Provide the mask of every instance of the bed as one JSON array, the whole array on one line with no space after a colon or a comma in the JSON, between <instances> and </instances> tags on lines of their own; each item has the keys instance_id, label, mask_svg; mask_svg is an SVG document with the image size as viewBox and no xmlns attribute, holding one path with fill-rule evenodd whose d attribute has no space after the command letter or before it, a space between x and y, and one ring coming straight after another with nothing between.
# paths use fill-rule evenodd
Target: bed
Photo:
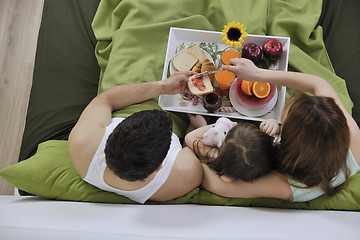
<instances>
[{"instance_id":1,"label":"bed","mask_svg":"<svg viewBox=\"0 0 360 240\"><path fill-rule=\"evenodd\" d=\"M181 1L111 0L107 1L91 0L45 0L42 21L39 34L33 82L20 155L18 163L0 171L0 176L19 189L20 196L11 198L1 197L2 212L10 213L10 209L21 216L35 206L40 224L30 223L32 218L28 217L17 226L15 221L8 224L1 221L1 232L13 237L32 232L31 227L39 230L42 223L49 232L63 232L64 236L87 236L91 231L99 234L107 232L109 238L116 236L130 236L134 239L182 238L199 239L194 228L187 234L179 235L176 226L180 220L168 225L172 231L157 235L147 227L144 234L137 234L136 227L143 227L143 222L134 220L131 216L138 214L151 221L152 211L160 212L165 219L175 215L189 223L182 229L186 230L195 225L201 233L217 226L207 218L221 216L219 231L231 231L224 238L282 239L321 236L326 230L329 238L340 236L328 226L334 226L351 239L359 235L359 229L354 224L360 217L360 173L355 174L346 188L331 198L323 196L306 203L295 203L274 199L235 199L219 197L198 187L184 196L164 203L148 202L143 207L124 197L100 190L84 182L72 167L67 150L67 138L83 109L97 94L115 85L133 82L161 80L169 28L176 27L215 31L221 31L227 22L236 21L243 23L251 34L283 36L291 38L289 70L311 73L327 79L334 87L347 108L359 124L360 120L359 92L360 86L359 76L360 72L356 59L360 52L360 33L355 24L360 18L356 10L360 8L359 1L282 1L278 0L260 1ZM41 204L61 209L63 219L73 218L72 209L79 209L79 215L92 210L100 214L104 211L116 210L120 214L115 218L131 228L118 228L114 233L105 227L83 228L72 228L66 224L59 228L44 221L47 216L46 209L41 208ZM298 226L307 226L310 221L319 222L319 228L290 237L290 232L269 231L269 235L262 235L249 225L255 222L265 229L282 225L289 228L288 219ZM115 112L114 116L126 117L138 110L158 108L157 98ZM182 137L188 123L185 114L172 113L176 133ZM164 219L156 218L153 224L165 224ZM106 224L109 212L100 217ZM99 215L91 213L87 216L92 219ZM328 218L344 220L341 224ZM223 238L217 231L213 238ZM22 228L23 232L14 233L16 228ZM343 51L349 45L353 46L350 51ZM288 88L287 95L291 95L295 92ZM86 221L81 216L73 221ZM244 224L241 230L235 228L239 224ZM130 217L132 221L125 224L125 219ZM155 226L154 230L163 231L161 227ZM200 236L207 239L208 233Z\"/></svg>"}]
</instances>

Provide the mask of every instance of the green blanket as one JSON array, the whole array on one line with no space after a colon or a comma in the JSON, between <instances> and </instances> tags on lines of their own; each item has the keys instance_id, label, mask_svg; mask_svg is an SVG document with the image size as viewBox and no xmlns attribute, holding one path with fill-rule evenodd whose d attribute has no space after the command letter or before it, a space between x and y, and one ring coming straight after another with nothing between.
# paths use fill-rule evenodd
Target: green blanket
<instances>
[{"instance_id":1,"label":"green blanket","mask_svg":"<svg viewBox=\"0 0 360 240\"><path fill-rule=\"evenodd\" d=\"M322 38L322 29L318 27L314 29L321 12L321 1L305 0L300 1L260 0L220 0L200 0L196 1L184 0L180 1L158 0L147 1L141 0L109 0L101 2L93 23L93 28L97 39L96 54L101 70L100 76L99 93L115 85L136 82L153 81L161 79L169 31L170 27L176 27L220 31L227 22L238 21L248 27L248 32L252 34L286 36L291 38L289 70L311 73L322 77L332 84L350 112L352 105L347 92L344 81L335 75L327 55ZM0 170L0 176L16 187L36 195L51 199L96 202L121 203L134 203L125 197L100 190L83 181L73 168L67 148L67 141L50 141L40 144L37 153L32 157L19 163ZM247 199L225 198L210 193L200 188L195 189L183 197L167 202L169 204L182 204L187 203L217 205L252 206L310 209L360 210L360 172L352 177L347 187L333 197L322 196L312 201L304 203L295 203L274 199L261 198L257 199ZM126 116L142 109L159 108L156 99L122 109L115 114ZM186 122L181 114L173 114L175 129L178 134L185 130ZM288 95L292 94L293 90L288 90Z\"/></svg>"},{"instance_id":2,"label":"green blanket","mask_svg":"<svg viewBox=\"0 0 360 240\"><path fill-rule=\"evenodd\" d=\"M181 0L177 1L159 0L148 1L140 0L113 0L109 1L101 1L92 25L97 41L96 54L101 70L98 93L102 92L116 85L130 83L161 80L170 27L174 27L216 31L222 31L225 24L232 21L239 22L247 27L247 32L251 34L281 36L290 37L289 70L314 74L327 80L334 88L349 112L351 112L352 104L346 88L345 81L335 74L328 56L322 37L322 28L319 26L315 28L321 13L322 1L306 0L301 1L293 0L284 1L280 0L202 0ZM249 200L243 199L238 200L222 198L201 190L191 201L204 204L268 206L280 207L285 205L283 201L266 199ZM126 117L135 111L154 107L158 108L155 99L120 110L115 114ZM172 114L180 118L174 121L175 129L178 135L183 136L185 129L185 123L179 114ZM290 203L286 206L304 208L303 204L294 205ZM294 94L295 90L287 89L287 96ZM337 208L333 206L329 209L342 209L341 203ZM323 196L318 204L321 206L325 197ZM359 209L353 206L349 209ZM326 204L322 207L326 209Z\"/></svg>"},{"instance_id":3,"label":"green blanket","mask_svg":"<svg viewBox=\"0 0 360 240\"><path fill-rule=\"evenodd\" d=\"M161 80L162 73L170 27L177 27L203 30L222 31L225 24L232 21L239 22L247 27L247 32L251 34L283 36L290 37L291 41L289 61L289 70L314 74L327 80L335 89L349 112L351 111L352 103L349 97L344 80L336 76L329 59L322 37L322 30L320 26L314 29L320 16L322 1L306 0L301 1L293 0L286 1L278 0L200 0L196 1L188 0L171 1L165 0L146 1L142 0L110 0L108 1L101 1L92 25L96 37L98 41L96 48L96 54L101 70L99 89L99 93L116 85L128 83ZM292 95L294 91L288 89L288 95ZM141 109L138 105L135 109Z\"/></svg>"}]
</instances>

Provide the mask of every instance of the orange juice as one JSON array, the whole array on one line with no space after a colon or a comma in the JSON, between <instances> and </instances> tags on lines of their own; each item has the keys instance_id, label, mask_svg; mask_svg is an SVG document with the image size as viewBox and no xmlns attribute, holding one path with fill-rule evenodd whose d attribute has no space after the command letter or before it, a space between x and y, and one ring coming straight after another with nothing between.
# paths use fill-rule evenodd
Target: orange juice
<instances>
[{"instance_id":1,"label":"orange juice","mask_svg":"<svg viewBox=\"0 0 360 240\"><path fill-rule=\"evenodd\" d=\"M230 59L235 58L241 58L241 53L237 50L233 48L227 48L225 49L224 49L221 55L221 59L223 64L228 65L230 60Z\"/></svg>"},{"instance_id":2,"label":"orange juice","mask_svg":"<svg viewBox=\"0 0 360 240\"><path fill-rule=\"evenodd\" d=\"M229 88L235 78L235 74L229 71L225 70L224 71L216 72L215 74L215 78L218 85L221 89L225 90Z\"/></svg>"}]
</instances>

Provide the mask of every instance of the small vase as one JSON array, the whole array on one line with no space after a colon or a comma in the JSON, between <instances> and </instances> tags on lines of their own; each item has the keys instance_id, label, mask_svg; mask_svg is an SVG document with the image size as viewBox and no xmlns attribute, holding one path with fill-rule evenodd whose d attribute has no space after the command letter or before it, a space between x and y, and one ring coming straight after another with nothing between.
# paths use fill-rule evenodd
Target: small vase
<instances>
[{"instance_id":1,"label":"small vase","mask_svg":"<svg viewBox=\"0 0 360 240\"><path fill-rule=\"evenodd\" d=\"M221 107L222 103L221 97L218 94L214 93L210 93L205 95L204 95L202 99L203 105L205 109L209 112L214 112L218 110Z\"/></svg>"}]
</instances>

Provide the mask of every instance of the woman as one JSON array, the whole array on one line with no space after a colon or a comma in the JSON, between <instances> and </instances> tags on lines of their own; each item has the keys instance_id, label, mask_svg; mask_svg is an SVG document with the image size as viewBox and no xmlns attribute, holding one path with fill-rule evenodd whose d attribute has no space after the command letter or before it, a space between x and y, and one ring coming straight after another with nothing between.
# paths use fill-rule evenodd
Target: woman
<instances>
[{"instance_id":1,"label":"woman","mask_svg":"<svg viewBox=\"0 0 360 240\"><path fill-rule=\"evenodd\" d=\"M249 183L241 180L229 181L222 180L213 170L203 164L204 175L202 186L209 191L222 196L245 198L266 197L277 198L292 201L309 201L323 194L330 196L336 193L348 182L349 178L359 170L360 158L360 130L353 118L347 111L334 90L328 82L319 77L302 73L275 71L257 68L249 59L231 59L229 65L221 67L236 74L239 78L254 81L267 82L311 93L315 96L302 95L294 99L285 109L282 116L282 124L281 142L277 159L276 170L269 174Z\"/></svg>"}]
</instances>

